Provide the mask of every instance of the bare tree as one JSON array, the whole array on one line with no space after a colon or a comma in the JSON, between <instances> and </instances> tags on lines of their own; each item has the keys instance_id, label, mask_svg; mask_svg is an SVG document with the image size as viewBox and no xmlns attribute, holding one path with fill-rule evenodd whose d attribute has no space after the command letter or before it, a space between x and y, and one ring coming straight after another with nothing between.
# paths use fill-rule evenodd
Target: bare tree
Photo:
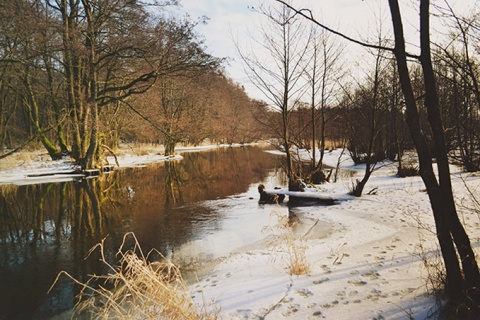
<instances>
[{"instance_id":1,"label":"bare tree","mask_svg":"<svg viewBox=\"0 0 480 320\"><path fill-rule=\"evenodd\" d=\"M311 121L312 143L312 171L311 175L314 176L323 169L323 161L326 144L326 129L329 118L326 111L328 106L333 103L338 81L342 80L342 72L340 64L344 49L343 45L333 41L330 34L326 30L314 28L310 44L312 57L310 60L310 65L306 73L310 85L311 95ZM316 154L317 138L320 155L317 164ZM317 127L321 131L317 134Z\"/></svg>"},{"instance_id":2,"label":"bare tree","mask_svg":"<svg viewBox=\"0 0 480 320\"><path fill-rule=\"evenodd\" d=\"M480 25L478 21L478 12L473 12L467 17L462 17L456 14L452 7L445 0L446 8L438 8L444 15L447 21L451 20L450 39L446 44L437 46L435 58L439 60L437 70L441 81L439 87L447 89L447 93L440 97L440 104L450 112L447 120L453 124L446 141L450 143L455 155L463 165L466 171L472 172L480 170L480 156L478 152L480 137L478 130L480 119L479 115L480 105L480 76L478 68L479 51L475 44L478 42L478 32Z\"/></svg>"},{"instance_id":3,"label":"bare tree","mask_svg":"<svg viewBox=\"0 0 480 320\"><path fill-rule=\"evenodd\" d=\"M7 89L10 97L5 96L0 105L0 121L6 125L17 121L18 132L26 132L24 140L29 140L32 136L38 137L53 159L68 153L85 168L97 166L102 144L107 142L102 131L105 127L101 119L112 119L120 106L128 105L131 97L142 94L149 90L158 78L174 74L190 73L218 67L222 60L213 57L205 52L202 42L193 29L203 20L193 21L187 17L183 19L168 18L159 15L154 20L151 5L162 8L176 3L176 1L155 1L154 5L138 1L76 0L23 0L2 2L0 20L2 50L7 54L0 56L1 70L0 86ZM15 97L12 104L10 100L7 105L24 107L24 113L6 106L8 101ZM25 115L27 120L20 127L18 121ZM8 134L5 130L1 141L8 140Z\"/></svg>"},{"instance_id":4,"label":"bare tree","mask_svg":"<svg viewBox=\"0 0 480 320\"><path fill-rule=\"evenodd\" d=\"M357 164L365 164L365 169L364 174L361 180L357 180L352 187L351 194L360 197L372 173L378 168L377 163L385 158L385 153L383 139L385 135L386 128L384 119L385 109L385 103L384 90L382 90L385 86L385 72L386 66L384 54L381 49L377 49L373 54L375 59L374 69L372 73L368 72L363 83L357 81L353 94L345 90L344 93L349 101L349 107L345 110L345 114L347 127L347 148L353 161ZM379 42L381 45L383 35L379 33Z\"/></svg>"},{"instance_id":5,"label":"bare tree","mask_svg":"<svg viewBox=\"0 0 480 320\"><path fill-rule=\"evenodd\" d=\"M237 48L251 81L264 95L271 105L281 113L281 125L282 131L280 135L281 144L286 154L286 168L290 189L294 188L296 175L293 164L293 160L291 152L291 133L289 129L291 114L300 100L299 96L305 89L305 85L302 81L305 65L304 60L307 56L307 45L312 35L299 18L296 17L294 11L284 6L274 7L261 6L257 11L267 19L267 24L262 26L260 38L256 42L260 50L250 54L243 52ZM266 63L266 59L272 63ZM261 57L260 52L265 55Z\"/></svg>"},{"instance_id":6,"label":"bare tree","mask_svg":"<svg viewBox=\"0 0 480 320\"><path fill-rule=\"evenodd\" d=\"M438 95L431 57L429 30L430 4L428 0L421 0L420 5L420 34L421 51L420 62L422 66L425 86L425 104L432 133L438 170L438 181L433 171L432 157L418 122L418 111L410 80L406 58L402 21L397 0L389 0L395 34L396 47L394 51L396 57L407 110L407 122L420 160L420 174L424 181L433 211L437 230L437 235L445 264L447 276L446 288L450 300L457 303L470 301L472 315L478 315L480 275L474 253L468 236L458 217L453 196L447 152L445 144L444 130L438 104ZM460 260L457 258L457 252Z\"/></svg>"},{"instance_id":7,"label":"bare tree","mask_svg":"<svg viewBox=\"0 0 480 320\"><path fill-rule=\"evenodd\" d=\"M450 302L457 304L462 303L466 304L472 319L478 318L480 302L480 275L475 255L469 238L458 216L453 196L448 158L445 142L444 130L438 104L438 96L435 77L432 64L430 42L430 0L420 0L420 40L421 54L418 58L421 64L425 88L425 104L428 114L428 120L432 135L438 171L438 179L433 170L433 159L429 145L421 128L419 118L419 113L407 62L407 56L414 57L406 52L403 24L398 0L389 0L391 16L394 29L395 48L383 48L393 52L395 56L406 107L406 120L414 143L416 148L420 164L420 174L425 184L430 201L436 226L437 236L446 270L446 291ZM313 22L322 26L319 22L314 19L310 11L300 10L294 10L298 14ZM290 8L294 9L282 0L277 0ZM372 46L362 42L363 45Z\"/></svg>"}]
</instances>

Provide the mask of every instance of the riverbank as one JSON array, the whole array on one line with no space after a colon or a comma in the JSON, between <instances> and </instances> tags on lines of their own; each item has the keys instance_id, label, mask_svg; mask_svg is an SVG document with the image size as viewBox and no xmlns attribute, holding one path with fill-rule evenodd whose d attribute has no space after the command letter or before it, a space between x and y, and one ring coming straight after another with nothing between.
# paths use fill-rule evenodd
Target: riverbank
<instances>
[{"instance_id":1,"label":"riverbank","mask_svg":"<svg viewBox=\"0 0 480 320\"><path fill-rule=\"evenodd\" d=\"M321 190L327 194L335 194L340 201L332 206L314 206L290 208L284 205L257 205L258 193L253 185L246 194L234 195L224 204L215 201L211 204L229 208L234 200L245 207L241 214L251 214L246 219L252 221L256 237L250 243L236 246L234 240L246 237L236 217L232 217L224 233L215 238L207 236L194 243L188 243L181 250L206 249L208 243L218 246L213 256L205 255L212 263L194 276L189 287L200 305L213 300L220 309L220 319L392 319L424 319L437 312L436 298L430 294L435 280L435 270L438 260L434 224L427 195L420 177L397 178L395 164L385 163L372 175L361 198L354 198L347 195L354 181L362 175L363 166L355 166L346 154L340 161L342 167L355 173L351 176L342 176L337 182L321 185ZM466 185L474 195L480 190L480 175L462 173L458 167L452 166L452 181L459 212L472 242L477 250L480 242L480 220ZM289 276L289 244L271 242L280 232L278 217L294 212L300 222L294 231L296 245L305 249L305 259L309 266L309 274ZM62 163L34 159L10 169L0 171L0 183L7 177L12 184L24 183L24 175L30 171L61 169ZM128 153L119 156L120 166L141 166L154 162L170 160L156 152L148 152L143 155ZM325 163L335 167L341 150L335 150L325 156ZM251 205L263 209L252 214ZM265 181L266 186L274 187L274 182ZM429 261L430 267L425 269L425 261Z\"/></svg>"},{"instance_id":2,"label":"riverbank","mask_svg":"<svg viewBox=\"0 0 480 320\"><path fill-rule=\"evenodd\" d=\"M69 157L59 160L52 160L45 150L36 150L32 151L21 151L1 160L0 158L0 184L11 184L20 185L41 183L70 181L74 179L82 178L85 175L77 173L80 168ZM176 147L176 155L168 156L164 156L164 149L161 145L143 144L123 144L115 151L115 155L109 154L105 155L106 164L116 169L117 167L117 160L121 168L147 166L145 165L166 161L182 159L181 153L188 152L198 152L223 147L231 147L231 145L211 145ZM243 145L232 145L235 147L239 147Z\"/></svg>"},{"instance_id":3,"label":"riverbank","mask_svg":"<svg viewBox=\"0 0 480 320\"><path fill-rule=\"evenodd\" d=\"M379 170L375 171L367 185L365 195L360 198L345 197L336 205L323 207L313 206L295 209L301 219L311 219L327 222L331 227L327 237L297 240L297 245L305 247L306 259L310 267L309 274L297 276L288 274L289 257L288 248L279 246L271 247L252 246L230 253L205 276L191 286L198 303L213 301L221 308L220 317L226 319L424 319L439 312L436 297L431 295L437 276L436 269L440 262L438 258L434 224L427 195L420 177L399 178L395 176L396 166L386 162ZM473 191L480 187L480 175L461 173L459 168L452 166L452 179L461 217L476 249L479 245L480 231L479 218L473 207L466 185ZM354 180L362 175L363 166L354 166L348 157L344 156L341 167L356 171L354 176L320 186L325 192L346 195ZM335 165L339 155L339 150L326 155L326 164ZM430 268L425 267L424 261L429 261ZM277 210L275 205L270 207L273 213ZM268 242L268 232L264 240Z\"/></svg>"}]
</instances>

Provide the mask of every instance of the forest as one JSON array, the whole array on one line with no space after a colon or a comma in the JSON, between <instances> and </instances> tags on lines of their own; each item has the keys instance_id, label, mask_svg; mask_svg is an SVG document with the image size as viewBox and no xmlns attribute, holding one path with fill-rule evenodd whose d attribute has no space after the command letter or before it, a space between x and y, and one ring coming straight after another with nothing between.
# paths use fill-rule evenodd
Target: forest
<instances>
[{"instance_id":1,"label":"forest","mask_svg":"<svg viewBox=\"0 0 480 320\"><path fill-rule=\"evenodd\" d=\"M387 13L377 15L376 30L362 40L353 39L322 24L321 16L314 16L309 8L298 7L287 1L276 1L285 6L260 6L256 10L264 21L255 41L257 45L274 63L267 65L257 49L251 51L238 49L251 80L265 96L270 107L277 112L264 117L264 126L270 129L270 136L276 137L283 149L292 151L292 159L287 159L288 175L294 180L296 176L311 180L322 167L322 159L326 150L333 147L345 147L355 162L367 164L366 180L377 162L386 159L398 161L398 175L418 174L418 165L403 162L405 152L414 149L416 145L412 139L411 129L405 119L409 120L408 104L403 92L401 77L397 64L395 41ZM480 170L479 133L479 117L480 93L478 85L479 77L479 36L478 11L470 12L469 16L459 16L446 1L443 6L432 4L432 15L442 22L443 30L426 30L430 34L441 34L442 43L432 42L428 52L435 80L438 111L443 129L444 146L450 162L461 165L468 173ZM421 61L420 46L410 44L405 53L407 59L409 80L418 120L418 128L425 141L425 147L435 159L437 152L426 92L426 81ZM295 147L312 150L312 164L310 169L300 168L294 154ZM364 54L357 56L347 49L346 43L353 43L362 49ZM356 193L360 195L364 186L362 181ZM352 61L352 57L360 57L363 61ZM320 152L320 158L315 160L316 150Z\"/></svg>"},{"instance_id":2,"label":"forest","mask_svg":"<svg viewBox=\"0 0 480 320\"><path fill-rule=\"evenodd\" d=\"M121 142L144 142L164 145L166 155L173 154L176 144L197 145L204 143L247 143L274 138L285 149L293 147L311 149L314 156L312 175L321 168L321 157L328 147L346 147L357 163L378 161L385 158L400 160L399 173L413 171L401 163L403 153L414 148L405 120L405 104L393 55L381 48L389 43L385 32L379 30L377 47L369 49L367 67L362 68L362 78L355 77L347 66L345 45L323 29L312 27L295 16L286 34L281 24L271 23L275 19L290 19L288 11L271 12L273 7L260 7L258 15L266 17L268 26L254 41L266 43L263 48L280 68L272 68L261 58L238 49L252 81L266 96L265 102L250 98L242 86L228 77L224 69L225 59L211 56L195 28L206 21L189 17L175 17L166 9L179 4L175 1L144 3L140 1L20 0L0 3L0 143L4 150L2 157L31 143L39 142L54 160L68 154L85 168L100 166L103 152L113 152ZM479 27L475 12L466 18L444 8L441 12L449 25L445 43L434 44L433 61L449 156L471 173L480 169L479 111L480 101L478 58ZM413 63L410 71L417 102L421 106L425 98L420 65ZM426 109L420 109L420 122L427 139L432 141ZM282 56L275 56L284 41L291 49ZM315 150L320 150L320 159L315 159Z\"/></svg>"},{"instance_id":3,"label":"forest","mask_svg":"<svg viewBox=\"0 0 480 320\"><path fill-rule=\"evenodd\" d=\"M194 29L199 24L204 23L203 19L194 20L188 16L175 17L165 9L177 5L176 1L145 2L137 1L22 0L18 1L3 1L0 5L0 143L4 149L17 150L31 142L40 142L53 160L68 155L85 168L100 166L102 152L115 150L120 142L144 142L164 144L166 154L172 154L178 143L196 145L205 141L212 143L246 143L258 140L260 131L254 119L256 102L249 98L242 87L227 77L222 66L224 59L214 57L207 53L202 38Z\"/></svg>"}]
</instances>

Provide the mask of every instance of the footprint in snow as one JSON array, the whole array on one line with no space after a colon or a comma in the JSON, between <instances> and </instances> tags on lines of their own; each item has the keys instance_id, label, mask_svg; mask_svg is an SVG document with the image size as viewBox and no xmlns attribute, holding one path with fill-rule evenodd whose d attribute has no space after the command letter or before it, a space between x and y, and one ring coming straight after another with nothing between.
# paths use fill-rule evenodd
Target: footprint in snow
<instances>
[{"instance_id":1,"label":"footprint in snow","mask_svg":"<svg viewBox=\"0 0 480 320\"><path fill-rule=\"evenodd\" d=\"M348 283L353 284L355 286L364 286L368 283L366 281L360 280L349 280Z\"/></svg>"},{"instance_id":2,"label":"footprint in snow","mask_svg":"<svg viewBox=\"0 0 480 320\"><path fill-rule=\"evenodd\" d=\"M314 295L310 290L306 289L299 289L301 290L297 290L296 293L305 298L310 297L308 296L312 296Z\"/></svg>"},{"instance_id":3,"label":"footprint in snow","mask_svg":"<svg viewBox=\"0 0 480 320\"><path fill-rule=\"evenodd\" d=\"M323 283L329 280L329 278L321 278L323 279L315 280L314 279L313 284L318 285Z\"/></svg>"},{"instance_id":4,"label":"footprint in snow","mask_svg":"<svg viewBox=\"0 0 480 320\"><path fill-rule=\"evenodd\" d=\"M380 275L379 273L375 271L370 271L372 272L367 272L362 274L361 276L363 277L367 277L371 280L375 280L379 279Z\"/></svg>"}]
</instances>

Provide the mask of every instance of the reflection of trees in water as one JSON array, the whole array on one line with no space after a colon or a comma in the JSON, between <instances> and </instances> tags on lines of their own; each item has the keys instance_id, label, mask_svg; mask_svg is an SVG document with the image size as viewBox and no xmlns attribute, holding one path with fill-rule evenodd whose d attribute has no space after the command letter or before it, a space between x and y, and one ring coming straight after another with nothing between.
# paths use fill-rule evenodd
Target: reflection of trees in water
<instances>
[{"instance_id":1,"label":"reflection of trees in water","mask_svg":"<svg viewBox=\"0 0 480 320\"><path fill-rule=\"evenodd\" d=\"M152 198L155 206L167 207L174 203L194 202L207 199L215 199L237 193L246 191L252 180L263 179L266 174L266 168L272 165L264 158L272 156L258 150L249 148L227 148L212 152L203 152L186 154L187 161L163 163L153 167L153 171L143 168L124 170L97 178L80 181L19 186L1 186L0 191L0 243L35 243L42 240L46 241L71 235L85 238L91 236L98 238L113 221L119 222L124 218L121 213L123 207L132 205L128 200L137 206L152 207ZM128 179L129 174L134 178Z\"/></svg>"},{"instance_id":2,"label":"reflection of trees in water","mask_svg":"<svg viewBox=\"0 0 480 320\"><path fill-rule=\"evenodd\" d=\"M2 208L0 216L0 239L1 243L15 242L19 243L28 242L35 242L42 239L44 234L44 214L43 209L47 195L51 189L51 185L44 185L40 186L35 185L22 188L11 186L4 187L0 196L0 207Z\"/></svg>"},{"instance_id":3,"label":"reflection of trees in water","mask_svg":"<svg viewBox=\"0 0 480 320\"><path fill-rule=\"evenodd\" d=\"M0 302L0 318L22 317L27 318L42 318L53 310L62 310L72 306L74 295L79 291L73 285L64 281L47 296L47 291L59 271L67 270L81 280L89 274L102 272L98 259L84 260L86 254L91 247L106 235L108 226L117 220L115 210L103 210L102 205L109 198L108 193L101 192L108 189L111 184L108 177L104 176L98 179L81 181L20 186L1 186L0 191L0 288ZM19 310L24 313L18 315Z\"/></svg>"},{"instance_id":4,"label":"reflection of trees in water","mask_svg":"<svg viewBox=\"0 0 480 320\"><path fill-rule=\"evenodd\" d=\"M183 180L182 177L182 173L178 166L176 161L165 162L165 203L167 207L171 204L175 204L178 200L182 201L182 195L181 188Z\"/></svg>"},{"instance_id":5,"label":"reflection of trees in water","mask_svg":"<svg viewBox=\"0 0 480 320\"><path fill-rule=\"evenodd\" d=\"M45 241L54 238L59 238L68 234L92 234L103 234L104 229L108 222L116 217L115 210L102 210L102 204L110 199L105 191L111 183L106 175L98 179L84 180L77 182L67 182L20 186L7 186L0 188L0 206L2 210L0 216L0 243L21 243L25 242L34 243L41 240Z\"/></svg>"},{"instance_id":6,"label":"reflection of trees in water","mask_svg":"<svg viewBox=\"0 0 480 320\"><path fill-rule=\"evenodd\" d=\"M185 191L193 192L203 199L213 199L243 192L247 190L252 180L256 181L264 179L266 175L266 171L272 167L273 156L256 148L242 147L237 148L228 148L217 150L216 152L200 153L192 153L187 155L190 161L185 161L185 170L188 175L188 182L184 187ZM214 195L214 197L209 197L208 193Z\"/></svg>"},{"instance_id":7,"label":"reflection of trees in water","mask_svg":"<svg viewBox=\"0 0 480 320\"><path fill-rule=\"evenodd\" d=\"M102 176L102 179L97 179L85 180L79 183L74 184L75 190L75 198L76 202L74 216L73 228L75 232L81 234L81 235L98 233L103 234L104 229L109 219L115 215L116 210L102 210L101 204L105 202L108 198L107 194L104 191L108 185L110 176Z\"/></svg>"},{"instance_id":8,"label":"reflection of trees in water","mask_svg":"<svg viewBox=\"0 0 480 320\"><path fill-rule=\"evenodd\" d=\"M273 156L255 148L228 148L214 151L184 154L184 160L150 165L146 168L136 168L122 169L100 177L81 181L21 186L0 186L0 289L0 318L46 318L38 314L53 314L72 306L75 294L80 289L66 279L61 279L50 294L45 294L59 271L64 270L81 281L87 280L88 274L100 274L104 271L97 255L84 259L92 246L108 235L106 257L112 262L125 232L134 231L145 252L154 247L164 253L179 244L189 240L197 234L201 228L216 228L213 221L220 221L221 210L202 206L199 201L223 198L233 194L245 192L253 181L262 181L272 168ZM24 314L18 315L20 309Z\"/></svg>"},{"instance_id":9,"label":"reflection of trees in water","mask_svg":"<svg viewBox=\"0 0 480 320\"><path fill-rule=\"evenodd\" d=\"M134 198L142 206L148 206L154 198L156 204L167 206L179 202L194 202L202 199L217 198L246 190L253 179L262 179L265 175L265 160L259 158L269 156L257 150L254 154L247 148L228 148L217 152L193 153L186 155L189 159L184 162L168 162L158 166L156 171L142 169L134 169L135 180L128 181L129 171L82 181L20 186L2 186L0 196L0 243L15 242L30 243L53 238L59 238L68 234L85 236L104 233L106 225L112 220L122 219L118 212L126 204L124 200ZM244 153L242 157L237 156L239 152ZM122 181L122 186L116 181Z\"/></svg>"},{"instance_id":10,"label":"reflection of trees in water","mask_svg":"<svg viewBox=\"0 0 480 320\"><path fill-rule=\"evenodd\" d=\"M134 208L133 212L140 214L146 214L158 207L167 208L174 204L178 205L192 203L199 201L221 198L246 191L252 182L264 179L271 168L274 157L258 148L227 148L206 152L196 152L183 154L185 160L153 164L146 168L133 168L121 169L115 173L122 185L121 189L114 192L121 192L123 197L128 197L131 201L122 204Z\"/></svg>"}]
</instances>

